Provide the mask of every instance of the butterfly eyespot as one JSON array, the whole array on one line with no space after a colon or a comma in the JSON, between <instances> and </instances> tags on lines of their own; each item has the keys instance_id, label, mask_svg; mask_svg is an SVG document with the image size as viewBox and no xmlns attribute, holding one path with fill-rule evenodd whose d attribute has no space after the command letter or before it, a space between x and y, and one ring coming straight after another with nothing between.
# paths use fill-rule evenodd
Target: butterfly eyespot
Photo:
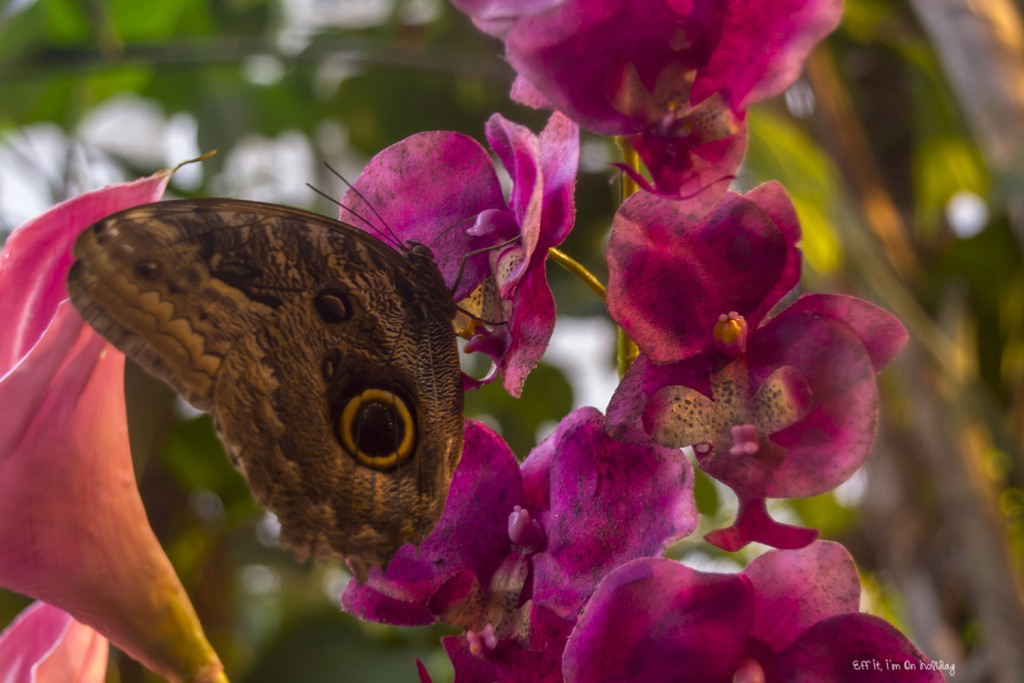
<instances>
[{"instance_id":1,"label":"butterfly eyespot","mask_svg":"<svg viewBox=\"0 0 1024 683\"><path fill-rule=\"evenodd\" d=\"M351 305L347 294L335 288L322 290L316 295L313 302L316 310L322 321L327 325L343 322L351 318L353 309Z\"/></svg>"},{"instance_id":2,"label":"butterfly eyespot","mask_svg":"<svg viewBox=\"0 0 1024 683\"><path fill-rule=\"evenodd\" d=\"M360 464L375 470L388 470L394 468L410 458L414 451L416 434L413 418L405 401L393 392L372 387L349 399L337 420L337 436L343 448Z\"/></svg>"},{"instance_id":3,"label":"butterfly eyespot","mask_svg":"<svg viewBox=\"0 0 1024 683\"><path fill-rule=\"evenodd\" d=\"M136 263L134 270L137 275L142 278L148 280L154 279L160 275L161 270L159 262L150 259L146 259Z\"/></svg>"}]
</instances>

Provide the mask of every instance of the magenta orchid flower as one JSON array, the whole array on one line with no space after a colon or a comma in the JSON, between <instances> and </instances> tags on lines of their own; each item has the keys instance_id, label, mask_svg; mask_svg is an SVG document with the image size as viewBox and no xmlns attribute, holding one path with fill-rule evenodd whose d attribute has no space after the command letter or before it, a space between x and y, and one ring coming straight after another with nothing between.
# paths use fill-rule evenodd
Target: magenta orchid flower
<instances>
[{"instance_id":1,"label":"magenta orchid flower","mask_svg":"<svg viewBox=\"0 0 1024 683\"><path fill-rule=\"evenodd\" d=\"M635 176L648 190L687 197L713 185L722 193L738 167L746 146L745 115L749 105L778 94L795 81L810 50L840 22L841 0L568 0L557 2L506 0L460 0L455 3L485 31L505 40L506 56L519 75L511 94L528 105L558 109L587 129L606 135L627 136L651 174L653 185Z\"/></svg>"},{"instance_id":2,"label":"magenta orchid flower","mask_svg":"<svg viewBox=\"0 0 1024 683\"><path fill-rule=\"evenodd\" d=\"M877 391L874 376L895 356L906 341L906 331L893 316L857 298L834 295L806 295L770 319L766 315L799 280L799 230L791 204L779 186L771 182L743 196L729 193L709 212L697 200L674 201L652 195L636 195L625 202L616 218L608 251L610 278L608 303L612 315L635 340L642 352L624 377L608 408L608 426L614 437L641 442L652 440L666 447L693 446L701 469L736 491L740 509L734 526L708 534L707 540L727 550L736 550L754 540L781 548L799 548L813 541L817 531L779 524L768 516L764 499L814 495L830 490L849 478L869 454L877 417Z\"/></svg>"},{"instance_id":3,"label":"magenta orchid flower","mask_svg":"<svg viewBox=\"0 0 1024 683\"><path fill-rule=\"evenodd\" d=\"M0 258L0 316L10 322L0 339L0 478L0 585L48 602L95 629L146 666L176 681L220 681L221 665L205 638L186 594L153 533L137 490L128 442L123 386L124 357L88 327L68 301L65 280L71 261L71 246L81 230L114 211L160 198L170 176L165 172L133 182L105 188L68 200L11 233Z\"/></svg>"},{"instance_id":4,"label":"magenta orchid flower","mask_svg":"<svg viewBox=\"0 0 1024 683\"><path fill-rule=\"evenodd\" d=\"M475 325L468 351L480 351L492 357L510 394L520 396L525 379L542 357L554 327L555 304L544 272L549 248L561 244L574 224L575 210L573 197L579 152L578 128L557 112L539 136L495 114L486 125L487 140L512 178L512 190L506 202L490 156L477 141L460 133L437 131L414 135L380 152L369 163L342 202L341 219L374 234L400 248L413 242L429 246L457 301L466 299L489 277L494 301L482 308L482 319L505 321L491 329ZM467 381L467 386L479 386L479 382Z\"/></svg>"},{"instance_id":5,"label":"magenta orchid flower","mask_svg":"<svg viewBox=\"0 0 1024 683\"><path fill-rule=\"evenodd\" d=\"M697 522L692 492L692 473L685 457L677 450L623 443L609 438L600 412L586 407L567 416L553 434L532 452L520 468L504 441L484 425L468 420L463 458L454 476L446 509L435 531L416 549L404 546L384 571L372 570L366 584L349 583L342 597L343 608L361 618L400 625L421 625L439 621L464 627L466 633L443 640L461 680L557 680L559 675L562 647L581 607L603 575L630 558L660 554L670 542L691 533Z\"/></svg>"},{"instance_id":6,"label":"magenta orchid flower","mask_svg":"<svg viewBox=\"0 0 1024 683\"><path fill-rule=\"evenodd\" d=\"M693 681L712 683L768 683L825 681L899 683L941 682L937 665L919 652L898 630L879 618L859 612L859 579L852 558L839 543L817 542L801 550L772 550L754 560L741 574L703 573L666 558L642 558L626 563L607 576L594 593L567 642L563 664L566 683Z\"/></svg>"},{"instance_id":7,"label":"magenta orchid flower","mask_svg":"<svg viewBox=\"0 0 1024 683\"><path fill-rule=\"evenodd\" d=\"M0 669L3 673L3 681L10 683L64 683L68 681L79 683L101 683L105 680L109 647L108 640L89 627L78 622L65 612L43 602L36 602L24 610L0 635Z\"/></svg>"}]
</instances>

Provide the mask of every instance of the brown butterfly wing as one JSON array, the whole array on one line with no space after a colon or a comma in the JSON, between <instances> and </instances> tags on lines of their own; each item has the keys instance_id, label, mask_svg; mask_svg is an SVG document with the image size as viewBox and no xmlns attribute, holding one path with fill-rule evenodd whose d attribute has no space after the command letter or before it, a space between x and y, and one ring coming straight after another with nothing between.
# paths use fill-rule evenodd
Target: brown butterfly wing
<instances>
[{"instance_id":1,"label":"brown butterfly wing","mask_svg":"<svg viewBox=\"0 0 1024 683\"><path fill-rule=\"evenodd\" d=\"M402 255L365 233L315 214L280 206L232 200L181 200L156 203L114 214L84 232L76 243L69 287L74 304L97 330L153 374L169 382L194 406L213 413L218 431L255 494L282 522L282 542L303 554L346 556L359 568L383 564L402 543L417 543L433 528L444 507L448 486L462 449L462 388L453 324L454 304L433 261L421 254Z\"/></svg>"}]
</instances>

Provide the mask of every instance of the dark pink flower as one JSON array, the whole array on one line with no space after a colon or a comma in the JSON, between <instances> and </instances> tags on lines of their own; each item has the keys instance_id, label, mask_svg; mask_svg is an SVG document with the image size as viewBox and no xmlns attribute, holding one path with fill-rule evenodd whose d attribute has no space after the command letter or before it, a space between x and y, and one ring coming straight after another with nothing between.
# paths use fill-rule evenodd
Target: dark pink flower
<instances>
[{"instance_id":1,"label":"dark pink flower","mask_svg":"<svg viewBox=\"0 0 1024 683\"><path fill-rule=\"evenodd\" d=\"M771 551L754 560L742 574L703 573L666 558L641 558L622 565L603 580L589 601L566 646L562 669L567 683L698 681L702 683L730 683L817 681L919 683L943 680L931 662L891 625L876 617L859 613L859 579L851 557L841 545L819 541L801 550Z\"/></svg>"},{"instance_id":2,"label":"dark pink flower","mask_svg":"<svg viewBox=\"0 0 1024 683\"><path fill-rule=\"evenodd\" d=\"M94 191L64 202L13 232L0 255L0 315L8 322L0 339L0 505L0 585L53 604L104 635L132 656L166 677L191 680L218 680L222 666L206 640L183 588L150 527L136 485L128 441L123 389L123 356L87 326L67 299L65 279L72 260L70 247L81 230L114 211L160 198L170 174L162 174Z\"/></svg>"},{"instance_id":3,"label":"dark pink flower","mask_svg":"<svg viewBox=\"0 0 1024 683\"><path fill-rule=\"evenodd\" d=\"M3 680L10 683L64 683L68 681L79 683L101 683L107 678L108 640L92 629L76 621L65 612L43 602L36 602L24 610L0 635L0 670L3 674Z\"/></svg>"},{"instance_id":4,"label":"dark pink flower","mask_svg":"<svg viewBox=\"0 0 1024 683\"><path fill-rule=\"evenodd\" d=\"M518 397L527 376L542 356L554 327L555 305L544 273L549 249L564 241L575 219L574 193L579 147L577 126L557 112L539 136L495 114L486 125L487 140L513 179L510 197L505 201L492 161L484 148L472 138L455 132L421 132L376 154L353 186L357 189L344 197L341 219L393 242L388 236L389 230L401 244L415 242L429 246L447 283L453 288L456 301L466 298L488 279L489 298L479 315L486 320L505 321L492 329L476 325L468 351L482 351L494 359L507 390Z\"/></svg>"},{"instance_id":5,"label":"dark pink flower","mask_svg":"<svg viewBox=\"0 0 1024 683\"><path fill-rule=\"evenodd\" d=\"M739 312L753 329L800 279L799 222L789 197L779 183L769 182L743 195L728 192L717 202L706 194L685 200L674 200L646 193L636 193L622 204L614 219L607 254L609 277L607 300L610 313L646 356L658 363L678 361L715 347L711 333L722 313Z\"/></svg>"},{"instance_id":6,"label":"dark pink flower","mask_svg":"<svg viewBox=\"0 0 1024 683\"><path fill-rule=\"evenodd\" d=\"M799 278L799 231L792 208L779 186L768 183L744 196L728 194L707 213L691 201L673 201L650 195L631 196L616 218L608 253L610 273L609 306L613 316L637 342L642 353L624 377L608 408L608 430L618 438L673 447L694 446L700 468L735 490L741 507L734 526L708 534L709 542L733 551L754 540L784 548L800 548L813 540L816 532L775 523L767 514L764 499L814 495L830 490L851 476L869 454L877 416L876 374L894 357L906 340L906 331L893 316L857 298L832 295L806 295L770 319L766 315Z\"/></svg>"},{"instance_id":7,"label":"dark pink flower","mask_svg":"<svg viewBox=\"0 0 1024 683\"><path fill-rule=\"evenodd\" d=\"M361 618L402 625L426 624L440 621L464 627L466 634L447 638L444 643L460 676L473 680L543 680L558 673L562 646L578 612L602 576L627 559L660 554L669 542L689 534L696 524L690 467L679 451L617 442L606 435L603 418L597 410L586 407L567 416L555 433L535 449L520 468L503 440L483 425L468 421L463 457L453 479L446 509L435 531L425 539L418 552L410 546L401 548L385 571L372 570L366 585L349 584L342 597L343 608Z\"/></svg>"},{"instance_id":8,"label":"dark pink flower","mask_svg":"<svg viewBox=\"0 0 1024 683\"><path fill-rule=\"evenodd\" d=\"M655 192L688 196L716 183L720 193L737 169L745 148L745 113L750 104L780 93L797 78L809 51L840 22L841 0L575 0L523 3L513 0L463 1L456 3L486 31L504 39L507 58L519 74L512 96L530 105L555 107L586 128L602 134L627 136L650 171Z\"/></svg>"}]
</instances>

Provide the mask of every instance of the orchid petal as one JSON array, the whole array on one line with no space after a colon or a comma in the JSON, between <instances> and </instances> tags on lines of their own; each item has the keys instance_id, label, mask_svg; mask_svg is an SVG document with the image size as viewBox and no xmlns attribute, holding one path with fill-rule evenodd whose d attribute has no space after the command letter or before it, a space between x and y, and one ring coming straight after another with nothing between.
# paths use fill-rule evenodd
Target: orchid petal
<instances>
[{"instance_id":1,"label":"orchid petal","mask_svg":"<svg viewBox=\"0 0 1024 683\"><path fill-rule=\"evenodd\" d=\"M735 311L746 318L748 326L755 327L761 318L796 283L799 273L791 268L797 235L790 225L781 228L773 222L772 215L746 196L729 193L711 208L701 196L690 200L674 200L639 192L625 201L615 216L608 251L609 273L608 304L610 313L650 359L657 363L670 363L698 354L712 346L712 331L720 315ZM752 196L759 200L767 196L780 201L779 195L763 191Z\"/></svg>"},{"instance_id":2,"label":"orchid petal","mask_svg":"<svg viewBox=\"0 0 1024 683\"><path fill-rule=\"evenodd\" d=\"M563 661L563 670L567 683L596 683L604 681L626 683L668 680L729 681L743 656L753 618L753 593L750 581L741 575L710 574L697 571L671 560L656 558L641 558L622 565L606 576L593 595L567 643Z\"/></svg>"},{"instance_id":3,"label":"orchid petal","mask_svg":"<svg viewBox=\"0 0 1024 683\"><path fill-rule=\"evenodd\" d=\"M814 683L831 680L853 683L941 683L943 678L936 665L916 649L905 636L887 622L868 614L847 614L830 618L813 625L791 646L779 655L780 669L780 680L795 683Z\"/></svg>"},{"instance_id":4,"label":"orchid petal","mask_svg":"<svg viewBox=\"0 0 1024 683\"><path fill-rule=\"evenodd\" d=\"M573 617L604 574L628 559L661 554L669 543L690 534L696 526L697 516L692 490L693 478L688 459L678 450L618 442L607 435L602 414L594 408L581 408L562 420L557 430L532 452L522 466L526 509L536 510L547 535L546 550L533 556L534 578L533 599L566 618Z\"/></svg>"},{"instance_id":5,"label":"orchid petal","mask_svg":"<svg viewBox=\"0 0 1024 683\"><path fill-rule=\"evenodd\" d=\"M807 629L818 622L834 616L859 611L860 586L858 573L849 552L839 543L818 541L802 549L784 551L775 549L755 558L743 572L755 585L755 618L752 635L764 642L775 652L780 652L790 645Z\"/></svg>"},{"instance_id":6,"label":"orchid petal","mask_svg":"<svg viewBox=\"0 0 1024 683\"><path fill-rule=\"evenodd\" d=\"M503 236L492 234L476 237L468 233L482 211L505 208L502 192L490 158L482 146L471 137L455 132L433 131L410 136L375 155L342 199L341 220L369 233L396 248L403 248L412 241L431 248L438 267L448 285L454 286L466 253L499 242ZM475 255L465 260L463 275L453 299L459 300L469 295L486 276L488 256L484 253Z\"/></svg>"},{"instance_id":7,"label":"orchid petal","mask_svg":"<svg viewBox=\"0 0 1024 683\"><path fill-rule=\"evenodd\" d=\"M717 43L706 64L700 69L691 94L691 101L697 103L716 91L728 93L733 108L740 110L780 93L796 81L811 50L839 24L842 14L842 0L732 0L724 14Z\"/></svg>"}]
</instances>

